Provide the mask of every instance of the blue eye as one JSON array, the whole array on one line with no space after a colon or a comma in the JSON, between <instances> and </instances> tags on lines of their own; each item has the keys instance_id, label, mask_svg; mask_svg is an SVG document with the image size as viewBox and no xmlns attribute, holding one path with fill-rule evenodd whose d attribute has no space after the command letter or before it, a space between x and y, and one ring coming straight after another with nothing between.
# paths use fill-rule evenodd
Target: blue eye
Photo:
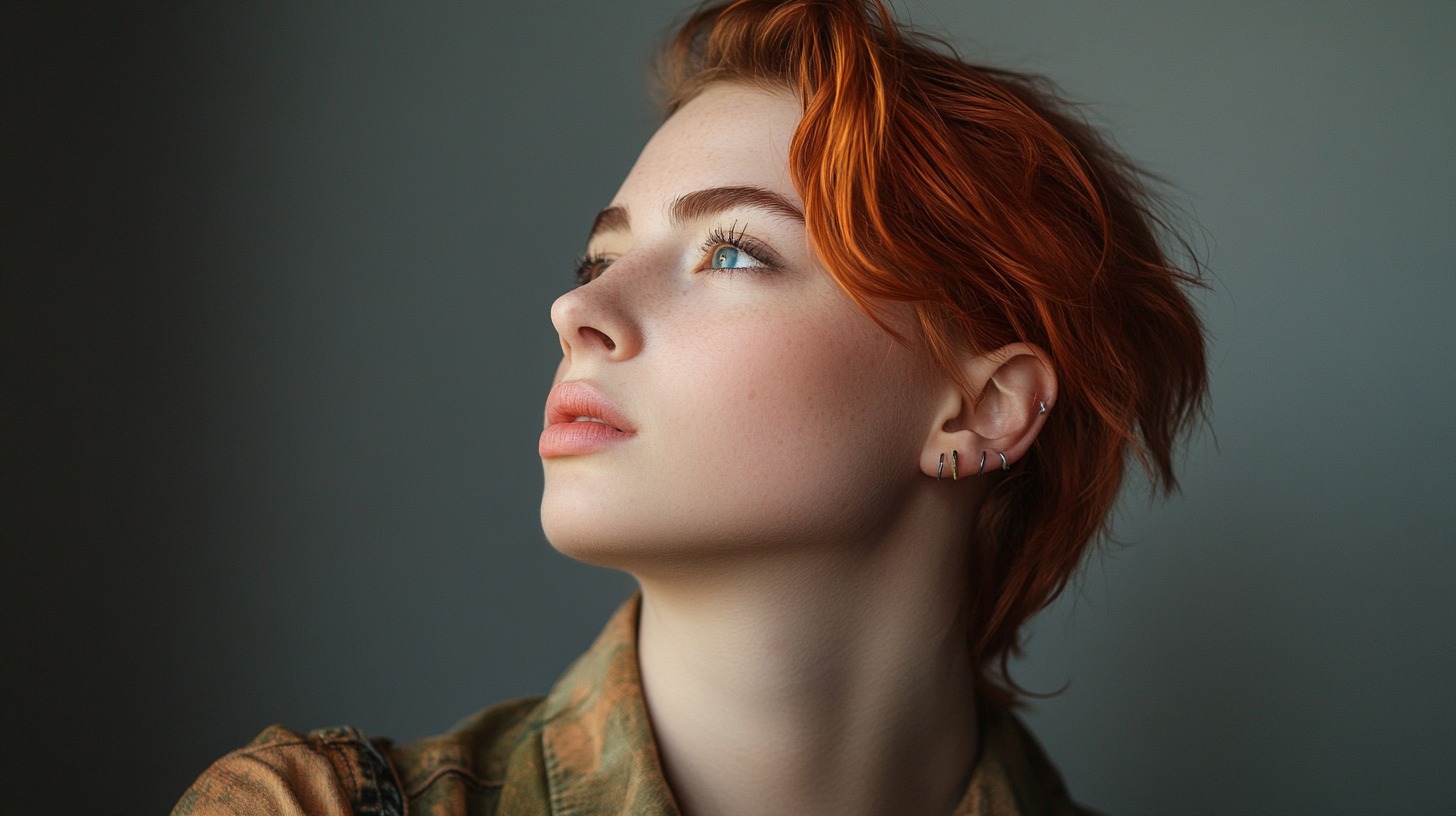
<instances>
[{"instance_id":1,"label":"blue eye","mask_svg":"<svg viewBox=\"0 0 1456 816\"><path fill-rule=\"evenodd\" d=\"M748 253L733 246L721 246L713 251L709 264L710 268L719 269L738 269L760 267L764 265Z\"/></svg>"},{"instance_id":2,"label":"blue eye","mask_svg":"<svg viewBox=\"0 0 1456 816\"><path fill-rule=\"evenodd\" d=\"M736 222L726 230L719 226L710 231L700 249L705 259L700 263L699 270L727 271L750 269L764 271L780 269L781 264L776 253L761 242L746 235L746 229L739 229Z\"/></svg>"}]
</instances>

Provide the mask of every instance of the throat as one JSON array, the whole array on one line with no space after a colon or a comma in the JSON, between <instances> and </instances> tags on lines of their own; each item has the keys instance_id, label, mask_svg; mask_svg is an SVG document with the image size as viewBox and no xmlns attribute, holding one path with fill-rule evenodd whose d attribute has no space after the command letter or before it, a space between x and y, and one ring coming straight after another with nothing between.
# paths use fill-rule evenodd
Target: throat
<instances>
[{"instance_id":1,"label":"throat","mask_svg":"<svg viewBox=\"0 0 1456 816\"><path fill-rule=\"evenodd\" d=\"M855 814L945 814L959 800L976 756L977 732L972 670L964 639L956 629L954 603L935 609L923 595L902 609L848 592L808 589L801 583L794 593L764 593L761 581L753 594L688 598L644 584L639 633L639 658L645 697L669 782L687 814L749 814L773 812Z\"/></svg>"}]
</instances>

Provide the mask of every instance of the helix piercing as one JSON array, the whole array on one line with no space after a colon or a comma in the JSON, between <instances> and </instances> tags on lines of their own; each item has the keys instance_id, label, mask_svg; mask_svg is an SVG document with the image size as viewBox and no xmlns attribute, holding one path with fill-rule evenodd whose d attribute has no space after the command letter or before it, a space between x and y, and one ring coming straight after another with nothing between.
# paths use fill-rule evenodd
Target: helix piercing
<instances>
[{"instance_id":1,"label":"helix piercing","mask_svg":"<svg viewBox=\"0 0 1456 816\"><path fill-rule=\"evenodd\" d=\"M1045 414L1047 410L1047 405L1045 401L1039 401L1039 406L1038 415Z\"/></svg>"},{"instance_id":2,"label":"helix piercing","mask_svg":"<svg viewBox=\"0 0 1456 816\"><path fill-rule=\"evenodd\" d=\"M997 454L1001 460L1001 470L1005 471L1010 469L1010 466L1003 452L997 450Z\"/></svg>"},{"instance_id":3,"label":"helix piercing","mask_svg":"<svg viewBox=\"0 0 1456 816\"><path fill-rule=\"evenodd\" d=\"M981 451L980 461L977 470L976 475L979 476L983 473L986 458L986 454L985 449Z\"/></svg>"}]
</instances>

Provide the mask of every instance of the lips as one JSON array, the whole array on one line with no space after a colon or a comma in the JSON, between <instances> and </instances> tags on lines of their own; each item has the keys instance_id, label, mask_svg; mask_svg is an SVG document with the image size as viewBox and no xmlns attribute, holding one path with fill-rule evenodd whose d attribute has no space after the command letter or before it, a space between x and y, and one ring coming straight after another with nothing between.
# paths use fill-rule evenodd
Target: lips
<instances>
[{"instance_id":1,"label":"lips","mask_svg":"<svg viewBox=\"0 0 1456 816\"><path fill-rule=\"evenodd\" d=\"M539 452L543 458L578 455L596 452L628 439L636 434L636 430L624 414L596 386L584 381L561 382L552 389L546 404L546 426L540 439Z\"/></svg>"}]
</instances>

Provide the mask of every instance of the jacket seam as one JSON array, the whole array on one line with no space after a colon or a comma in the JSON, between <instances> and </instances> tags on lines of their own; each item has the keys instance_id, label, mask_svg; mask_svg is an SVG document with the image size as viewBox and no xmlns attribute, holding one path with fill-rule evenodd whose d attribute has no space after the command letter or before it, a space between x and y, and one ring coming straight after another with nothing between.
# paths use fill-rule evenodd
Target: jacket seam
<instances>
[{"instance_id":1,"label":"jacket seam","mask_svg":"<svg viewBox=\"0 0 1456 816\"><path fill-rule=\"evenodd\" d=\"M452 767L448 766L435 769L426 777L422 780L413 784L407 791L407 796L412 799L419 797L440 779L448 775L457 775L468 783L477 788L501 787L504 782L491 780L482 780L477 777L466 768L456 766Z\"/></svg>"}]
</instances>

